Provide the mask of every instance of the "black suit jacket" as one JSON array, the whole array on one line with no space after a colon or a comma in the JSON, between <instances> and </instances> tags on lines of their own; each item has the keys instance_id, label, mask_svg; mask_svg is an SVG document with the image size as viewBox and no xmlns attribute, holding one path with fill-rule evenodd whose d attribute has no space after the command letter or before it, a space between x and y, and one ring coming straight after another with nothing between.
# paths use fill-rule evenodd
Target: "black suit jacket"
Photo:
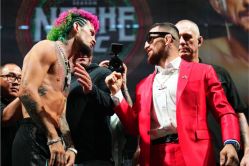
<instances>
[{"instance_id":1,"label":"black suit jacket","mask_svg":"<svg viewBox=\"0 0 249 166\"><path fill-rule=\"evenodd\" d=\"M73 141L78 152L76 159L76 163L81 163L85 161L92 160L111 160L111 135L109 125L109 116L113 115L113 104L112 100L110 96L110 92L105 83L105 79L111 72L108 68L100 67L96 64L92 64L86 69L89 74L92 80L93 84L93 90L88 94L84 94L83 90L79 83L77 82L77 78L73 76L69 94L67 102L67 120L69 124L72 136Z\"/></svg>"}]
</instances>

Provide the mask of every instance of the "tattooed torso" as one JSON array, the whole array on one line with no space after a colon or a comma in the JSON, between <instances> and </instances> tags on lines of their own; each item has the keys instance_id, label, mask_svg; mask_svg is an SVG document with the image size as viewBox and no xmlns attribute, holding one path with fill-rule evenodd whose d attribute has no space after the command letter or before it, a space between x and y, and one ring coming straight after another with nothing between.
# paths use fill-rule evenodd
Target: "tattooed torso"
<instances>
[{"instance_id":1,"label":"tattooed torso","mask_svg":"<svg viewBox=\"0 0 249 166\"><path fill-rule=\"evenodd\" d=\"M67 75L65 71L65 65L64 60L61 56L59 52L57 52L57 61L52 65L50 67L47 74L44 79L41 86L39 87L38 92L47 113L56 121L61 117L63 112L65 108L65 104L67 95L67 89L65 89L65 79ZM30 112L29 111L24 109L23 113L24 117L29 117ZM29 106L34 108L35 101L33 104L32 101L27 101L27 103L30 102ZM28 97L24 100L29 100Z\"/></svg>"},{"instance_id":2,"label":"tattooed torso","mask_svg":"<svg viewBox=\"0 0 249 166\"><path fill-rule=\"evenodd\" d=\"M30 117L40 128L45 130L45 133L49 139L53 139L59 136L63 138L66 147L74 147L70 135L70 130L65 117L66 111L66 98L68 93L68 89L70 81L70 69L66 54L64 52L62 43L45 40L44 41L38 42L25 57L23 64L23 68L21 84L20 89L20 95L19 97L22 103L23 117L26 118ZM60 46L56 44L62 44ZM57 131L60 130L60 133Z\"/></svg>"}]
</instances>

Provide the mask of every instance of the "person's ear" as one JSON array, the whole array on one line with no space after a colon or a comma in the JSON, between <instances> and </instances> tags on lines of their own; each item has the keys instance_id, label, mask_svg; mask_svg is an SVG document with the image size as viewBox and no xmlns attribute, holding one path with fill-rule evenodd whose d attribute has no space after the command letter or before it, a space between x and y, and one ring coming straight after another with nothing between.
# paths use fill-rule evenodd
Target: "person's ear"
<instances>
[{"instance_id":1,"label":"person's ear","mask_svg":"<svg viewBox=\"0 0 249 166\"><path fill-rule=\"evenodd\" d=\"M164 39L165 39L165 45L170 44L168 43L173 43L173 39L172 35L168 34L167 34Z\"/></svg>"},{"instance_id":2,"label":"person's ear","mask_svg":"<svg viewBox=\"0 0 249 166\"><path fill-rule=\"evenodd\" d=\"M224 11L223 8L221 0L209 0L210 3L213 8L217 13L222 14L223 14Z\"/></svg>"},{"instance_id":3,"label":"person's ear","mask_svg":"<svg viewBox=\"0 0 249 166\"><path fill-rule=\"evenodd\" d=\"M76 22L73 23L73 28L75 32L78 32L80 27L80 25Z\"/></svg>"},{"instance_id":4,"label":"person's ear","mask_svg":"<svg viewBox=\"0 0 249 166\"><path fill-rule=\"evenodd\" d=\"M198 38L198 45L200 48L203 43L203 38L204 37L200 36Z\"/></svg>"}]
</instances>

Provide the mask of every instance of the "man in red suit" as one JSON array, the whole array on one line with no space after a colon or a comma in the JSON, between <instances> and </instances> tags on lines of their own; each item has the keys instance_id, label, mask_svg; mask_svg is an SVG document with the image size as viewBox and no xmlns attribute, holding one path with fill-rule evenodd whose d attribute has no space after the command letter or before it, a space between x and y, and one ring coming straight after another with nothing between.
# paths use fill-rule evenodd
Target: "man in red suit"
<instances>
[{"instance_id":1,"label":"man in red suit","mask_svg":"<svg viewBox=\"0 0 249 166\"><path fill-rule=\"evenodd\" d=\"M139 163L143 166L162 166L166 165L175 166L210 166L215 165L210 133L207 124L207 114L206 105L208 104L213 108L213 112L215 116L220 123L222 131L222 138L224 143L224 147L221 152L221 156L220 165L238 165L238 160L237 151L239 148L239 139L240 141L238 119L234 111L227 101L223 90L214 70L211 66L203 64L186 62L179 57L179 33L176 27L170 23L157 23L152 26L147 36L144 49L147 53L149 63L155 65L155 71L139 83L136 88L136 102L131 108L124 99L120 90L122 83L122 77L120 73L114 72L106 78L106 83L110 90L115 104L115 110L126 130L135 135L140 135L140 147L141 149Z\"/></svg>"}]
</instances>

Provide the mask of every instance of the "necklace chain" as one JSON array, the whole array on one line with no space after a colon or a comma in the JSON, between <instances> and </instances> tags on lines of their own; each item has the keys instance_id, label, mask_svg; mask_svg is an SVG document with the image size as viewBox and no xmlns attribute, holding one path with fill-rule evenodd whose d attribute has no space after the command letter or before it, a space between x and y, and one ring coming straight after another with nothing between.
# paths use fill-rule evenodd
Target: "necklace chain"
<instances>
[{"instance_id":1,"label":"necklace chain","mask_svg":"<svg viewBox=\"0 0 249 166\"><path fill-rule=\"evenodd\" d=\"M172 74L176 73L174 72L178 70L175 69L171 71L167 78L165 78L161 83L160 81L156 76L155 79L159 85L160 87L159 86L158 90L162 90L168 87L164 84L174 75Z\"/></svg>"},{"instance_id":2,"label":"necklace chain","mask_svg":"<svg viewBox=\"0 0 249 166\"><path fill-rule=\"evenodd\" d=\"M69 61L66 56L63 50L60 45L61 44L56 42L56 45L58 49L64 60L65 68L65 76L64 89L68 88L70 84L71 80L71 71Z\"/></svg>"}]
</instances>

